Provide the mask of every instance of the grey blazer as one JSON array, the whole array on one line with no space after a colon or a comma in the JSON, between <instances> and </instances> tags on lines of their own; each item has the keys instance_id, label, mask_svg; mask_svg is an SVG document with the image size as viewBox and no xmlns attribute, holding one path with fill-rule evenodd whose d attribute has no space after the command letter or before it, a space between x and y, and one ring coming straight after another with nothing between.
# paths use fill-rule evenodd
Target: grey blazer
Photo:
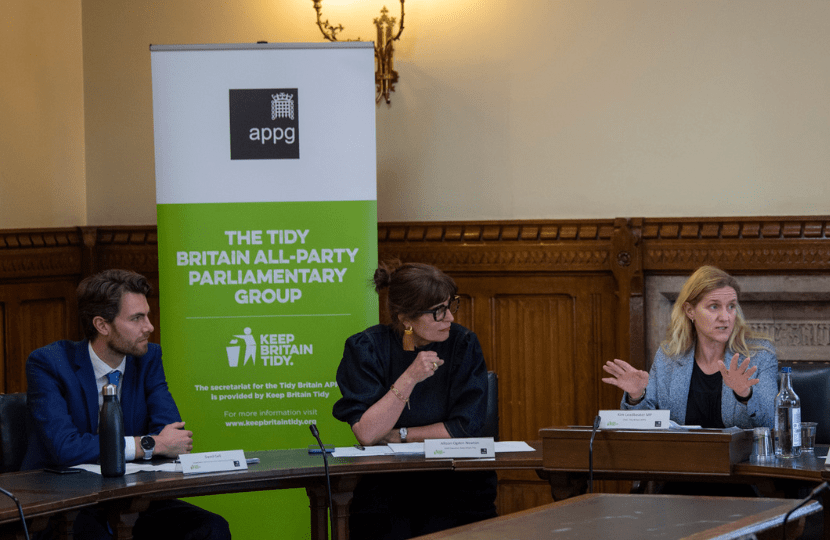
<instances>
[{"instance_id":1,"label":"grey blazer","mask_svg":"<svg viewBox=\"0 0 830 540\"><path fill-rule=\"evenodd\" d=\"M753 388L752 395L746 405L739 403L733 391L724 383L722 390L722 406L721 411L723 423L726 427L752 428L762 426L774 428L774 403L778 390L778 361L772 345L769 341L757 341L752 344L764 346L771 350L760 349L753 352L749 366L759 366L754 376L760 380ZM627 403L628 394L624 393L621 404L621 409L667 409L671 410L670 419L680 424L685 424L685 420L688 396L694 361L695 347L680 357L670 358L663 352L662 348L658 350L649 374L649 381L643 401L633 406ZM730 362L734 352L727 350L724 359L725 366L730 369Z\"/></svg>"}]
</instances>

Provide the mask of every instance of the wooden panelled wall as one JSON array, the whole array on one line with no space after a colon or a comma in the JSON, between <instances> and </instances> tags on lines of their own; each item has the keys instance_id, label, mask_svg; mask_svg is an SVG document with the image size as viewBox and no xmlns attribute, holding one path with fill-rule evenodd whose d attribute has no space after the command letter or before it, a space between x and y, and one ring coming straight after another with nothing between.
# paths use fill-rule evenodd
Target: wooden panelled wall
<instances>
[{"instance_id":1,"label":"wooden panelled wall","mask_svg":"<svg viewBox=\"0 0 830 540\"><path fill-rule=\"evenodd\" d=\"M385 223L378 225L379 258L434 263L456 279L464 300L456 320L478 333L490 369L499 373L500 425L502 440L536 440L540 427L573 424L590 425L598 409L618 407L621 392L601 382L603 362L618 357L644 368L644 279L650 275L687 275L702 264L712 264L735 274L822 274L830 270L830 216L797 217L570 220L475 222ZM128 268L143 273L157 286L158 274L155 226L0 231L0 388L9 393L25 390L24 362L29 351L59 338L80 338L75 312L74 289L82 277L106 268ZM551 501L547 486L532 475L503 474L498 509L503 513ZM158 298L152 298L153 321L158 329Z\"/></svg>"},{"instance_id":2,"label":"wooden panelled wall","mask_svg":"<svg viewBox=\"0 0 830 540\"><path fill-rule=\"evenodd\" d=\"M32 350L60 339L78 340L83 337L78 323L75 290L82 278L102 270L112 268L125 268L134 270L146 276L154 287L149 303L151 308L151 321L156 329L150 340L159 342L158 267L156 226L99 228L90 227L47 229L0 230L0 367L0 390L5 393L26 391L25 360Z\"/></svg>"}]
</instances>

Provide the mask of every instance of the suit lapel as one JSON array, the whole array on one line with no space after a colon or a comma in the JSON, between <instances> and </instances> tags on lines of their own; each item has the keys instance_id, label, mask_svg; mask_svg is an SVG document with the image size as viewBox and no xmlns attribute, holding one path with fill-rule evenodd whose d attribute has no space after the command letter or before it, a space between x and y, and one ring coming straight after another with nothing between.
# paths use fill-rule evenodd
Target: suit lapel
<instances>
[{"instance_id":1,"label":"suit lapel","mask_svg":"<svg viewBox=\"0 0 830 540\"><path fill-rule=\"evenodd\" d=\"M77 344L75 359L75 372L78 379L79 386L83 391L91 433L97 433L98 427L98 410L99 412L97 386L89 352L89 340L83 340Z\"/></svg>"}]
</instances>

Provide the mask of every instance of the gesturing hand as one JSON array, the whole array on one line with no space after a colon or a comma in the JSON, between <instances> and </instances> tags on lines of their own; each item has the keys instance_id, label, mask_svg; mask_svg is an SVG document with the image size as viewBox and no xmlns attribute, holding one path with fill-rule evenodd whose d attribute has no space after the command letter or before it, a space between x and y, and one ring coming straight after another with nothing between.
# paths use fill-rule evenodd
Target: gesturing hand
<instances>
[{"instance_id":1,"label":"gesturing hand","mask_svg":"<svg viewBox=\"0 0 830 540\"><path fill-rule=\"evenodd\" d=\"M407 370L409 374L416 383L421 382L434 374L440 366L444 364L444 361L438 357L437 353L433 351L420 351L415 359Z\"/></svg>"},{"instance_id":2,"label":"gesturing hand","mask_svg":"<svg viewBox=\"0 0 830 540\"><path fill-rule=\"evenodd\" d=\"M603 365L603 369L613 377L601 378L603 382L617 386L629 394L633 400L642 397L648 385L649 375L647 372L635 368L623 360L617 359L612 360Z\"/></svg>"},{"instance_id":3,"label":"gesturing hand","mask_svg":"<svg viewBox=\"0 0 830 540\"><path fill-rule=\"evenodd\" d=\"M722 360L718 360L718 366L723 378L723 382L739 396L745 398L749 396L751 392L751 387L758 383L759 379L752 377L757 370L757 366L749 367L750 357L746 357L742 363L738 364L740 355L737 352L732 358L730 363L731 369L728 369Z\"/></svg>"}]
</instances>

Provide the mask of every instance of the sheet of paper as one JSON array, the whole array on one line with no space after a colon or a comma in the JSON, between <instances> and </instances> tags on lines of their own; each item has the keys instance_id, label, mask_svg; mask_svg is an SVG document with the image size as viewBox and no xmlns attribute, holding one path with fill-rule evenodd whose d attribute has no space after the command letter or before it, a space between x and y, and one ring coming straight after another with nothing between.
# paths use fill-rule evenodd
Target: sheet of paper
<instances>
[{"instance_id":1,"label":"sheet of paper","mask_svg":"<svg viewBox=\"0 0 830 540\"><path fill-rule=\"evenodd\" d=\"M698 425L682 425L677 423L670 419L670 425L669 429L684 430L693 430L702 429L702 427Z\"/></svg>"},{"instance_id":2,"label":"sheet of paper","mask_svg":"<svg viewBox=\"0 0 830 540\"><path fill-rule=\"evenodd\" d=\"M534 451L534 448L530 446L530 445L523 441L496 441L495 444L495 453L506 452L530 452Z\"/></svg>"},{"instance_id":3,"label":"sheet of paper","mask_svg":"<svg viewBox=\"0 0 830 540\"><path fill-rule=\"evenodd\" d=\"M345 457L376 456L389 455L393 454L393 450L386 445L380 445L376 446L365 446L363 451L353 446L345 447L336 447L331 457Z\"/></svg>"},{"instance_id":4,"label":"sheet of paper","mask_svg":"<svg viewBox=\"0 0 830 540\"><path fill-rule=\"evenodd\" d=\"M416 443L392 443L388 444L388 445L396 455L411 454L416 454L424 455L424 442Z\"/></svg>"},{"instance_id":5,"label":"sheet of paper","mask_svg":"<svg viewBox=\"0 0 830 540\"><path fill-rule=\"evenodd\" d=\"M167 463L153 464L150 462L127 462L125 469L125 475L133 474L144 471L153 472L153 471L176 472L178 467L178 471L181 471L180 465L173 463ZM97 474L101 475L101 467L97 464L81 464L73 467Z\"/></svg>"},{"instance_id":6,"label":"sheet of paper","mask_svg":"<svg viewBox=\"0 0 830 540\"><path fill-rule=\"evenodd\" d=\"M347 447L336 447L332 457L358 457L362 456L401 455L411 454L413 455L424 454L424 443L392 443L387 445L366 446L364 450L359 450L353 446ZM500 442L495 442L495 452L530 452L534 451L533 447L523 441L502 441Z\"/></svg>"}]
</instances>

